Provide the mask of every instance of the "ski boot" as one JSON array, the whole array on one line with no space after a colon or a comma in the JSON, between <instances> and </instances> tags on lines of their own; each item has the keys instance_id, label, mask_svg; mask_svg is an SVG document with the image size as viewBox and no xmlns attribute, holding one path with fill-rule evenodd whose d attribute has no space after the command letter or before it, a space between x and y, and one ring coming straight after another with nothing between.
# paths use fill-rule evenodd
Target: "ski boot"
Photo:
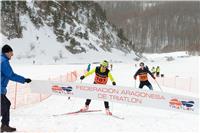
<instances>
[{"instance_id":1,"label":"ski boot","mask_svg":"<svg viewBox=\"0 0 200 133\"><path fill-rule=\"evenodd\" d=\"M108 115L112 115L112 114L109 109L105 109L106 114Z\"/></svg>"},{"instance_id":2,"label":"ski boot","mask_svg":"<svg viewBox=\"0 0 200 133\"><path fill-rule=\"evenodd\" d=\"M90 106L86 105L84 107L79 110L82 112L88 111L89 107Z\"/></svg>"}]
</instances>

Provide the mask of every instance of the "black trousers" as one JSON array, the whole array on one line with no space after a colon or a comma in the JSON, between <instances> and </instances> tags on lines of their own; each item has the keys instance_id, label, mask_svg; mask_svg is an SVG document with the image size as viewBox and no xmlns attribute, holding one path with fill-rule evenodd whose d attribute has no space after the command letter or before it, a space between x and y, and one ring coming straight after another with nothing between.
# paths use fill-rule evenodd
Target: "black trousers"
<instances>
[{"instance_id":1,"label":"black trousers","mask_svg":"<svg viewBox=\"0 0 200 133\"><path fill-rule=\"evenodd\" d=\"M106 101L104 101L104 105L106 109L109 109L109 103ZM91 99L87 99L85 103L85 105L87 105L88 107L89 103L90 105Z\"/></svg>"},{"instance_id":2,"label":"black trousers","mask_svg":"<svg viewBox=\"0 0 200 133\"><path fill-rule=\"evenodd\" d=\"M10 116L10 109L11 103L7 97L5 96L7 95L1 94L1 102L0 100L1 104L1 111L2 121L1 119L2 125L6 125L9 126Z\"/></svg>"},{"instance_id":3,"label":"black trousers","mask_svg":"<svg viewBox=\"0 0 200 133\"><path fill-rule=\"evenodd\" d=\"M109 102L105 101L104 100L104 105L106 109L109 109ZM89 106L88 105L90 104L91 100L92 99L86 99L85 105ZM93 83L96 84L96 82Z\"/></svg>"},{"instance_id":4,"label":"black trousers","mask_svg":"<svg viewBox=\"0 0 200 133\"><path fill-rule=\"evenodd\" d=\"M140 83L139 88L143 88L144 84L145 85L151 90L153 90L153 88L150 82L148 80L146 81L140 81Z\"/></svg>"}]
</instances>

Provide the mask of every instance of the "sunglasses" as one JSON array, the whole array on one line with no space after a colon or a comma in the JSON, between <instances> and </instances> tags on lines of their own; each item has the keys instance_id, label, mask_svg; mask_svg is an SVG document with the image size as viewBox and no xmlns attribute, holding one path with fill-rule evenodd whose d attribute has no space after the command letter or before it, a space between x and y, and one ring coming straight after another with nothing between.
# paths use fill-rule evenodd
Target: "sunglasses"
<instances>
[{"instance_id":1,"label":"sunglasses","mask_svg":"<svg viewBox=\"0 0 200 133\"><path fill-rule=\"evenodd\" d=\"M102 65L103 68L108 68L108 66L104 66Z\"/></svg>"}]
</instances>

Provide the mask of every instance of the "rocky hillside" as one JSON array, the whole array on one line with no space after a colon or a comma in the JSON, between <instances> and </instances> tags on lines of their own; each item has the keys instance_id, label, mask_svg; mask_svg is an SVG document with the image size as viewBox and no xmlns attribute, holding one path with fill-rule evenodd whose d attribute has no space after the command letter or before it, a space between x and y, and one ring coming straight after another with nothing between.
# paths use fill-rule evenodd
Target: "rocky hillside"
<instances>
[{"instance_id":1,"label":"rocky hillside","mask_svg":"<svg viewBox=\"0 0 200 133\"><path fill-rule=\"evenodd\" d=\"M48 47L60 47L60 51L56 51L57 57L62 58L62 52L68 52L72 54L86 53L91 50L97 52L101 51L112 52L112 49L117 49L126 53L128 53L131 51L131 47L128 46L128 40L123 36L123 31L119 30L113 25L108 22L105 13L102 9L97 3L90 1L91 2L85 1L28 1L30 2L22 1L1 1L1 33L3 37L3 43L11 43L14 45L18 45L17 48L24 48L24 45L28 46L27 50L23 50L28 54L24 55L18 55L19 58L34 58L38 52L35 52L44 45L42 40L46 39L46 44L45 48L48 49ZM41 48L39 54L48 54L48 52Z\"/></svg>"}]
</instances>

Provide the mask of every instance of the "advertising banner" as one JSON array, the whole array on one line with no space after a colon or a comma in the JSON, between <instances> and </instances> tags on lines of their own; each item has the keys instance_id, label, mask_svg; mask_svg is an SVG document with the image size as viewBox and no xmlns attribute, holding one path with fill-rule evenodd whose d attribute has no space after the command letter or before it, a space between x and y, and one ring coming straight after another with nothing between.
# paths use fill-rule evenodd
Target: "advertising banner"
<instances>
[{"instance_id":1,"label":"advertising banner","mask_svg":"<svg viewBox=\"0 0 200 133\"><path fill-rule=\"evenodd\" d=\"M53 94L64 95L72 97L78 97L82 98L98 100L114 102L125 104L135 105L139 106L156 108L160 109L171 110L189 113L198 114L199 112L199 100L198 98L174 94L161 92L147 90L137 89L131 87L117 86L106 85L94 84L79 83L71 82L65 82L65 83L46 81L39 80L35 80L31 82L31 91L34 93L46 93Z\"/></svg>"}]
</instances>

